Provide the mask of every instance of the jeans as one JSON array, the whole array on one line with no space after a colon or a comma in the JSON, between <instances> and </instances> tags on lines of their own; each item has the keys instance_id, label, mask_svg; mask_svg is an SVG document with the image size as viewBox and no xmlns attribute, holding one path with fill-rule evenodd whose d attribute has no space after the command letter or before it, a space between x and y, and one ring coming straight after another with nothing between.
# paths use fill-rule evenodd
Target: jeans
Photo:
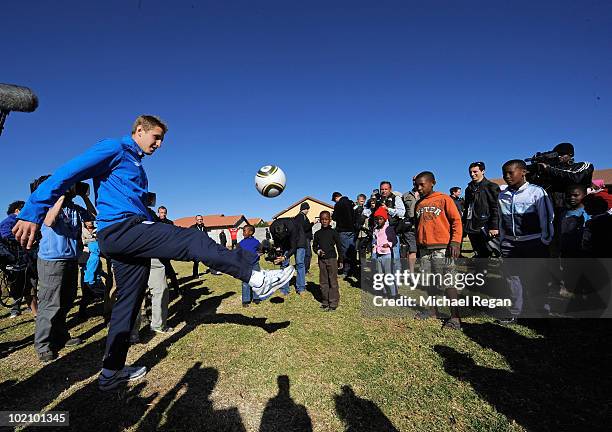
<instances>
[{"instance_id":1,"label":"jeans","mask_svg":"<svg viewBox=\"0 0 612 432\"><path fill-rule=\"evenodd\" d=\"M306 248L297 248L296 253L296 274L297 272L296 281L296 291L299 293L304 292L306 284L305 275L305 264Z\"/></svg>"},{"instance_id":2,"label":"jeans","mask_svg":"<svg viewBox=\"0 0 612 432\"><path fill-rule=\"evenodd\" d=\"M84 275L84 282L93 285L100 276L96 277L98 272L98 268L100 264L100 253L99 246L97 241L93 241L88 244L89 250L89 258L88 258Z\"/></svg>"},{"instance_id":3,"label":"jeans","mask_svg":"<svg viewBox=\"0 0 612 432\"><path fill-rule=\"evenodd\" d=\"M533 275L528 274L520 264L520 261L514 262L510 259L504 262L504 269L506 282L509 288L512 305L509 310L512 317L517 317L523 312L525 302L529 303L530 309L538 309L539 303L536 299L538 293L525 291L525 286L534 288L535 286L529 282ZM523 241L513 241L505 239L501 244L502 258L546 258L550 256L548 246L543 243L538 239Z\"/></svg>"},{"instance_id":4,"label":"jeans","mask_svg":"<svg viewBox=\"0 0 612 432\"><path fill-rule=\"evenodd\" d=\"M376 273L381 274L393 274L393 260L391 254L379 254L374 252L372 255L372 259L376 266ZM396 296L398 292L397 287L394 280L390 285L385 284L385 288L387 296Z\"/></svg>"},{"instance_id":5,"label":"jeans","mask_svg":"<svg viewBox=\"0 0 612 432\"><path fill-rule=\"evenodd\" d=\"M247 304L251 302L252 300L254 301L259 300L259 298L257 294L253 292L249 284L245 282L242 282L242 302L243 304ZM260 266L258 262L253 265L253 270L256 271L260 271Z\"/></svg>"},{"instance_id":6,"label":"jeans","mask_svg":"<svg viewBox=\"0 0 612 432\"><path fill-rule=\"evenodd\" d=\"M280 288L280 291L285 295L289 294L290 288L290 281L288 281L284 286ZM281 268L285 268L289 266L290 264L290 259L288 258L282 262L280 266Z\"/></svg>"},{"instance_id":7,"label":"jeans","mask_svg":"<svg viewBox=\"0 0 612 432\"><path fill-rule=\"evenodd\" d=\"M341 245L341 253L343 260L343 265L344 275L348 274L351 270L355 259L355 233L351 232L339 232L339 237Z\"/></svg>"}]
</instances>

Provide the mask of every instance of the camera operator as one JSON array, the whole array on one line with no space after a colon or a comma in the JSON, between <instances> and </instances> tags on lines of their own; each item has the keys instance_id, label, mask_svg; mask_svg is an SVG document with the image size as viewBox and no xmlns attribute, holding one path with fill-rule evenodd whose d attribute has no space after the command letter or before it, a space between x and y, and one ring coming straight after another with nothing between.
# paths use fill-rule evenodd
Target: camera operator
<instances>
[{"instance_id":1,"label":"camera operator","mask_svg":"<svg viewBox=\"0 0 612 432\"><path fill-rule=\"evenodd\" d=\"M500 187L485 177L485 162L474 162L469 165L469 174L472 180L467 186L465 194L465 207L462 216L462 221L464 229L464 234L469 237L472 247L478 258L488 258L491 254L487 244L488 237L497 237L499 234L499 220L498 198L500 191Z\"/></svg>"},{"instance_id":2,"label":"camera operator","mask_svg":"<svg viewBox=\"0 0 612 432\"><path fill-rule=\"evenodd\" d=\"M529 181L543 187L550 195L554 205L555 214L559 214L558 210L565 209L565 192L570 185L580 185L586 188L591 186L594 168L592 164L588 162L574 162L574 146L570 143L560 143L554 147L552 151L558 155L551 158L547 161L538 160L536 157L532 158L537 165L535 174L531 166L529 168Z\"/></svg>"},{"instance_id":3,"label":"camera operator","mask_svg":"<svg viewBox=\"0 0 612 432\"><path fill-rule=\"evenodd\" d=\"M37 282L36 268L28 268L24 271L20 271L15 279L11 281L10 292L14 301L10 314L10 318L15 318L21 314L21 305L24 298L35 317L37 313L37 298L35 293ZM17 216L26 203L23 201L15 201L9 204L6 214L8 216L0 222L0 239L6 242L7 250L13 249L11 245L21 251L17 253L27 253L16 243L12 230L17 222Z\"/></svg>"},{"instance_id":4,"label":"camera operator","mask_svg":"<svg viewBox=\"0 0 612 432\"><path fill-rule=\"evenodd\" d=\"M399 235L401 252L402 257L407 257L408 264L410 272L413 273L414 271L417 258L416 228L415 219L415 211L416 205L420 198L420 196L415 183L415 179L413 176L413 187L410 191L403 194L402 198L405 208L405 214L404 219L411 223L411 227L407 230Z\"/></svg>"},{"instance_id":5,"label":"camera operator","mask_svg":"<svg viewBox=\"0 0 612 432\"><path fill-rule=\"evenodd\" d=\"M270 230L274 244L274 249L275 257L273 261L274 264L280 264L282 268L288 267L290 263L290 256L296 255L296 267L300 265L297 255L299 250L306 248L306 238L303 230L296 222L294 218L285 217L277 219L271 224ZM302 270L296 272L296 292L299 296L305 289L305 280L304 263L302 258L301 262ZM288 295L290 290L289 281L280 289L284 295Z\"/></svg>"},{"instance_id":6,"label":"camera operator","mask_svg":"<svg viewBox=\"0 0 612 432\"><path fill-rule=\"evenodd\" d=\"M361 262L365 257L367 251L371 245L371 238L369 234L368 217L364 213L367 197L364 193L357 196L356 202L353 208L355 228L356 250L358 256L357 265L361 267Z\"/></svg>"},{"instance_id":7,"label":"camera operator","mask_svg":"<svg viewBox=\"0 0 612 432\"><path fill-rule=\"evenodd\" d=\"M392 190L392 185L390 181L381 181L379 191L374 190L369 203L369 208L364 209L364 215L369 217L377 211L381 206L386 210L389 217L389 225L394 228L396 234L403 230L397 230L405 215L405 207L401 195L397 196ZM397 271L401 270L400 257L400 244L398 241L394 246L392 253L395 269ZM376 226L372 222L370 226Z\"/></svg>"},{"instance_id":8,"label":"camera operator","mask_svg":"<svg viewBox=\"0 0 612 432\"><path fill-rule=\"evenodd\" d=\"M560 222L559 217L566 208L565 193L568 187L572 185L579 185L588 188L592 183L592 177L594 169L593 165L588 162L580 162L576 163L574 160L574 146L570 143L560 143L554 147L553 152L549 158L544 160L539 160L537 156L531 159L536 163L536 167L528 166L529 175L527 179L531 182L543 187L548 193L552 201L555 216L554 221L554 236L551 246L551 254L554 258L559 255L559 244Z\"/></svg>"}]
</instances>

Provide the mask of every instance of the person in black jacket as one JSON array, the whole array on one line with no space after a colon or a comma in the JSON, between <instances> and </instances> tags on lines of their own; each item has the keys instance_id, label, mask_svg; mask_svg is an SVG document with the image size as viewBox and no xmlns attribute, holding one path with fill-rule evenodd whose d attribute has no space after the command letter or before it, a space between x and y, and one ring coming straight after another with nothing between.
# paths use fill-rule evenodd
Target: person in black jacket
<instances>
[{"instance_id":1,"label":"person in black jacket","mask_svg":"<svg viewBox=\"0 0 612 432\"><path fill-rule=\"evenodd\" d=\"M555 215L554 224L555 235L550 246L552 257L558 257L560 253L559 247L560 235L560 216L566 208L565 193L568 187L574 185L578 185L587 188L591 186L594 167L590 162L574 162L574 146L570 143L560 143L553 148L553 152L556 152L558 159L550 164L542 163L538 163L537 175L529 181L543 187L547 192L551 198Z\"/></svg>"},{"instance_id":2,"label":"person in black jacket","mask_svg":"<svg viewBox=\"0 0 612 432\"><path fill-rule=\"evenodd\" d=\"M280 264L282 268L288 267L290 263L290 257L296 254L296 268L299 261L297 254L299 250L306 248L306 239L302 228L296 222L294 218L280 218L275 220L270 227L270 230L275 248L280 251L281 255L274 260L274 264ZM296 277L296 291L300 296L305 288L305 278L298 281L298 277ZM289 294L290 287L289 282L284 286L279 290L285 295Z\"/></svg>"},{"instance_id":3,"label":"person in black jacket","mask_svg":"<svg viewBox=\"0 0 612 432\"><path fill-rule=\"evenodd\" d=\"M176 272L173 267L170 260L160 260L165 267L166 277L170 279L170 286L173 290L175 296L182 294L178 281ZM174 225L174 222L167 217L167 208L164 206L159 206L156 221L159 222L171 225Z\"/></svg>"},{"instance_id":4,"label":"person in black jacket","mask_svg":"<svg viewBox=\"0 0 612 432\"><path fill-rule=\"evenodd\" d=\"M312 230L314 223L309 220L307 216L310 208L309 204L307 202L303 202L300 206L300 211L294 218L296 222L301 228L303 230L306 241L305 255L304 260L304 267L305 273L309 273L310 265L311 262L312 252L310 248L313 237Z\"/></svg>"},{"instance_id":5,"label":"person in black jacket","mask_svg":"<svg viewBox=\"0 0 612 432\"><path fill-rule=\"evenodd\" d=\"M500 186L490 181L484 176L485 172L485 166L484 162L475 162L469 165L469 173L472 180L468 185L465 192L465 201L462 219L464 230L464 235L468 235L474 251L479 258L487 258L492 254L487 247L487 236L496 238L499 234L499 223L498 196L500 192Z\"/></svg>"},{"instance_id":6,"label":"person in black jacket","mask_svg":"<svg viewBox=\"0 0 612 432\"><path fill-rule=\"evenodd\" d=\"M335 202L334 209L332 215L332 220L336 222L335 228L339 235L342 246L341 258L344 265L343 269L346 276L350 275L355 266L355 236L354 203L348 197L344 196L339 192L332 193L332 201Z\"/></svg>"},{"instance_id":7,"label":"person in black jacket","mask_svg":"<svg viewBox=\"0 0 612 432\"><path fill-rule=\"evenodd\" d=\"M219 240L221 245L225 247L227 247L227 237L224 231L225 230L221 230L220 234L219 235Z\"/></svg>"},{"instance_id":8,"label":"person in black jacket","mask_svg":"<svg viewBox=\"0 0 612 432\"><path fill-rule=\"evenodd\" d=\"M340 296L337 275L339 264L337 250L340 251L341 245L338 233L330 226L331 222L331 217L329 211L322 211L319 217L322 228L315 233L312 247L314 252L318 255L318 263L320 271L319 282L322 294L321 308L327 312L334 311L338 306Z\"/></svg>"},{"instance_id":9,"label":"person in black jacket","mask_svg":"<svg viewBox=\"0 0 612 432\"><path fill-rule=\"evenodd\" d=\"M196 218L196 223L190 226L190 228L195 229L201 232L206 233L207 229L203 221L203 216L201 215L197 215ZM193 266L192 277L195 278L199 278L199 264L198 260L193 262ZM204 273L204 274L209 273L209 269L206 269Z\"/></svg>"}]
</instances>

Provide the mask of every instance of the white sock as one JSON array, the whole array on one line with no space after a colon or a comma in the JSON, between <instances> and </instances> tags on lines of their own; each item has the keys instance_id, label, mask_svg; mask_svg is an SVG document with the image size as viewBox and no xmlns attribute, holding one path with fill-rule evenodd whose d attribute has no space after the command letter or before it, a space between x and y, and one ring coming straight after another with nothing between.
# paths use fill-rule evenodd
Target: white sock
<instances>
[{"instance_id":1,"label":"white sock","mask_svg":"<svg viewBox=\"0 0 612 432\"><path fill-rule=\"evenodd\" d=\"M251 277L250 278L248 284L253 287L260 287L263 285L264 281L264 273L261 271L252 271Z\"/></svg>"}]
</instances>

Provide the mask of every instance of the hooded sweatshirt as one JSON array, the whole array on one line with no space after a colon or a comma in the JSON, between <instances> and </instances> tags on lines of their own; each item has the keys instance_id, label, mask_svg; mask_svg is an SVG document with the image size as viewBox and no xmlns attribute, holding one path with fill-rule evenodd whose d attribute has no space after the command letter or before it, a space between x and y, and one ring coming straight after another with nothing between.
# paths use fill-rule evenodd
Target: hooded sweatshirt
<instances>
[{"instance_id":1,"label":"hooded sweatshirt","mask_svg":"<svg viewBox=\"0 0 612 432\"><path fill-rule=\"evenodd\" d=\"M462 233L461 216L452 198L445 194L438 192L434 192L424 197L416 204L415 215L417 223L416 238L418 246L425 249L442 249L447 247L451 244L459 246L462 240Z\"/></svg>"}]
</instances>

